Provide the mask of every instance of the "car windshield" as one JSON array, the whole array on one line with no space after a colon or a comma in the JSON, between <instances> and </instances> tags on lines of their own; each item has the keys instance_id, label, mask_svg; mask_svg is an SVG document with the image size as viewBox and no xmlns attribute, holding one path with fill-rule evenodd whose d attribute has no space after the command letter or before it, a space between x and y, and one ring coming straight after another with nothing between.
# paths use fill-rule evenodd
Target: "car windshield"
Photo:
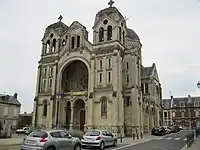
<instances>
[{"instance_id":1,"label":"car windshield","mask_svg":"<svg viewBox=\"0 0 200 150\"><path fill-rule=\"evenodd\" d=\"M44 138L46 138L48 136L46 132L40 131L34 131L32 132L27 136L31 137Z\"/></svg>"},{"instance_id":2,"label":"car windshield","mask_svg":"<svg viewBox=\"0 0 200 150\"><path fill-rule=\"evenodd\" d=\"M100 132L98 131L90 131L92 132L88 132L84 135L87 136L99 136L100 134Z\"/></svg>"}]
</instances>

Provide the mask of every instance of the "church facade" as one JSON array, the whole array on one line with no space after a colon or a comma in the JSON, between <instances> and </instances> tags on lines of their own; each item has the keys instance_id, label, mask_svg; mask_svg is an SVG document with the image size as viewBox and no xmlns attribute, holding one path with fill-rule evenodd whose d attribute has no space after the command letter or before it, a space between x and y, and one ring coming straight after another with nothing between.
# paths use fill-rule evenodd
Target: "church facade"
<instances>
[{"instance_id":1,"label":"church facade","mask_svg":"<svg viewBox=\"0 0 200 150\"><path fill-rule=\"evenodd\" d=\"M33 125L42 125L48 128L66 126L72 129L88 130L93 129L110 129L117 133L128 135L137 134L138 136L145 132L149 132L151 127L161 123L162 110L161 105L161 87L155 65L154 63L151 67L146 67L142 66L142 57L141 51L142 45L138 36L133 30L127 27L126 20L116 7L111 6L98 12L96 15L93 30L93 42L88 41L88 32L85 27L80 22L74 21L69 27L62 22L62 16L59 17L59 21L50 25L46 28L42 42L41 58L39 62L36 87L36 96L34 100L34 104Z\"/></svg>"}]
</instances>

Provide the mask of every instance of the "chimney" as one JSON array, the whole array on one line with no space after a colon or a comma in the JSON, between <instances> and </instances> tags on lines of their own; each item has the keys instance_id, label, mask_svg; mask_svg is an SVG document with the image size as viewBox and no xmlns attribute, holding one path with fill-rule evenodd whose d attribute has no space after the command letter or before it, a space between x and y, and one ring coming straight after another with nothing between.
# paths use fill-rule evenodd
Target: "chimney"
<instances>
[{"instance_id":1,"label":"chimney","mask_svg":"<svg viewBox=\"0 0 200 150\"><path fill-rule=\"evenodd\" d=\"M15 100L16 99L17 99L18 94L16 92L14 95Z\"/></svg>"},{"instance_id":2,"label":"chimney","mask_svg":"<svg viewBox=\"0 0 200 150\"><path fill-rule=\"evenodd\" d=\"M171 94L171 99L172 101L173 97Z\"/></svg>"},{"instance_id":3,"label":"chimney","mask_svg":"<svg viewBox=\"0 0 200 150\"><path fill-rule=\"evenodd\" d=\"M192 102L191 99L191 95L188 95L188 101L189 103Z\"/></svg>"}]
</instances>

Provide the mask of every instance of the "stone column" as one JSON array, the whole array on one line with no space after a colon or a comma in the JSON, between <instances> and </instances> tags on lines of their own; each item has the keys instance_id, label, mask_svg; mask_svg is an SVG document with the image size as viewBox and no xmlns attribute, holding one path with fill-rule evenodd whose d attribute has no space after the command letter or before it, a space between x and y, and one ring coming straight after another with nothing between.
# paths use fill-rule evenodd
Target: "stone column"
<instances>
[{"instance_id":1,"label":"stone column","mask_svg":"<svg viewBox=\"0 0 200 150\"><path fill-rule=\"evenodd\" d=\"M87 124L88 112L88 107L86 103L85 110L85 120L84 131L87 131Z\"/></svg>"},{"instance_id":2,"label":"stone column","mask_svg":"<svg viewBox=\"0 0 200 150\"><path fill-rule=\"evenodd\" d=\"M42 43L42 48L41 55L45 54L47 46L45 45L47 44Z\"/></svg>"},{"instance_id":3,"label":"stone column","mask_svg":"<svg viewBox=\"0 0 200 150\"><path fill-rule=\"evenodd\" d=\"M60 44L61 39L59 39L56 41L56 45L55 52L59 52Z\"/></svg>"},{"instance_id":4,"label":"stone column","mask_svg":"<svg viewBox=\"0 0 200 150\"><path fill-rule=\"evenodd\" d=\"M73 128L74 122L73 124L74 116L74 108L75 107L71 106L71 119L70 126L70 130L74 129Z\"/></svg>"},{"instance_id":5,"label":"stone column","mask_svg":"<svg viewBox=\"0 0 200 150\"><path fill-rule=\"evenodd\" d=\"M88 99L87 104L88 102L87 111L87 124L88 128L92 128L93 124L93 103L94 95L95 79L95 54L92 54L91 59L90 57L91 61L91 67L89 77L89 82L88 87L89 85L88 90L89 88L88 95Z\"/></svg>"}]
</instances>

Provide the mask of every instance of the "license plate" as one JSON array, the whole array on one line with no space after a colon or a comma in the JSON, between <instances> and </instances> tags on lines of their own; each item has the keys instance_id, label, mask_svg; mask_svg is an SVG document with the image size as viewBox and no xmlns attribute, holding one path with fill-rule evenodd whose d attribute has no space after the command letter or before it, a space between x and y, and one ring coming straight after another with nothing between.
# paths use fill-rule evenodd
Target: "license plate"
<instances>
[{"instance_id":1,"label":"license plate","mask_svg":"<svg viewBox=\"0 0 200 150\"><path fill-rule=\"evenodd\" d=\"M27 143L30 144L36 144L36 142L32 140L27 140Z\"/></svg>"},{"instance_id":2,"label":"license plate","mask_svg":"<svg viewBox=\"0 0 200 150\"><path fill-rule=\"evenodd\" d=\"M87 138L87 140L91 141L95 141L95 139L91 138Z\"/></svg>"}]
</instances>

